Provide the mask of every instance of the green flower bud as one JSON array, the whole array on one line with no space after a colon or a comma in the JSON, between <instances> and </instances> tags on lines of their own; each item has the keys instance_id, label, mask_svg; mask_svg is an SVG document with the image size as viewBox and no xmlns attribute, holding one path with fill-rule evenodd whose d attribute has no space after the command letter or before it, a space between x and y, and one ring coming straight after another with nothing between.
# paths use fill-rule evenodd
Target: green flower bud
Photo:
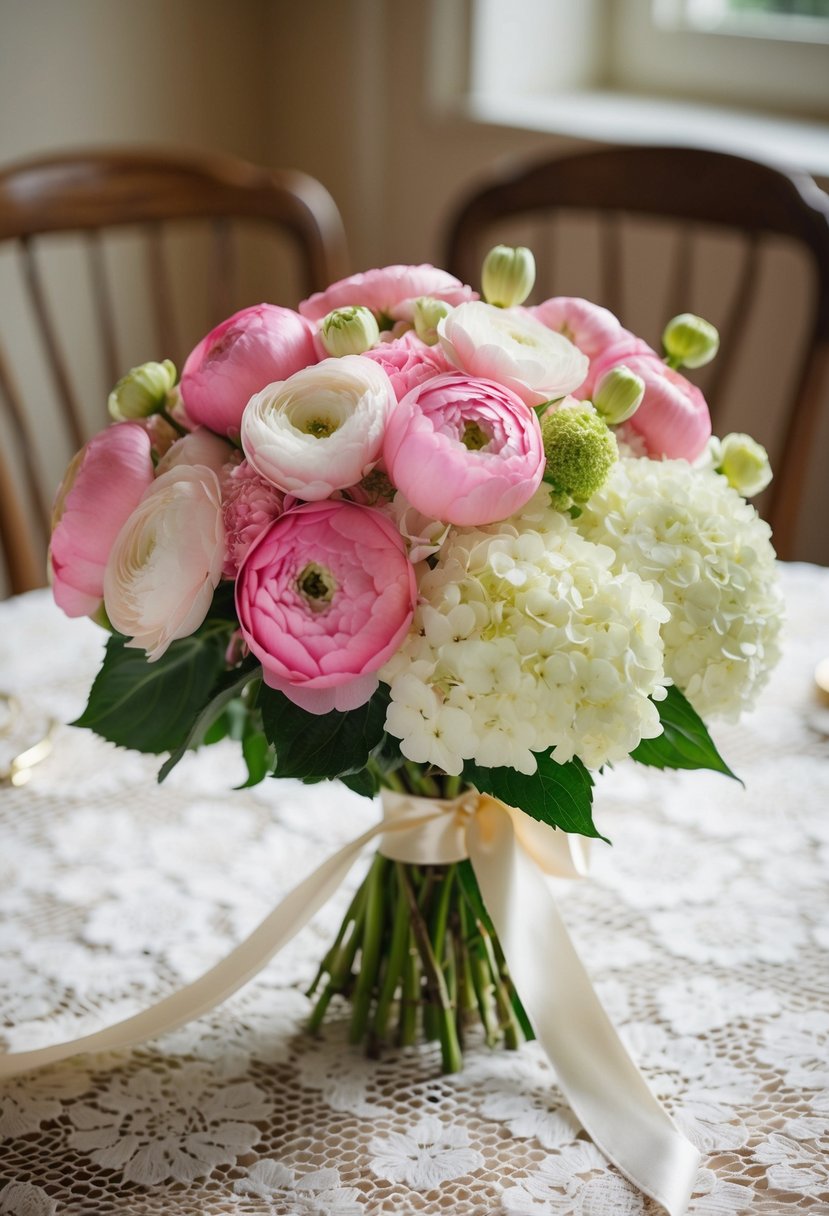
<instances>
[{"instance_id":1,"label":"green flower bud","mask_svg":"<svg viewBox=\"0 0 829 1216\"><path fill-rule=\"evenodd\" d=\"M335 357L361 354L371 349L379 341L379 327L374 315L368 308L361 306L349 306L332 311L321 322L319 335L323 345L328 354Z\"/></svg>"},{"instance_id":2,"label":"green flower bud","mask_svg":"<svg viewBox=\"0 0 829 1216\"><path fill-rule=\"evenodd\" d=\"M745 497L752 497L766 488L772 480L772 472L768 456L765 448L748 435L740 433L730 433L721 440L717 471L724 475L732 487Z\"/></svg>"},{"instance_id":3,"label":"green flower bud","mask_svg":"<svg viewBox=\"0 0 829 1216\"><path fill-rule=\"evenodd\" d=\"M593 396L593 403L597 411L608 425L617 425L625 421L635 413L642 401L645 391L645 381L623 364L611 369L601 377L596 386Z\"/></svg>"},{"instance_id":4,"label":"green flower bud","mask_svg":"<svg viewBox=\"0 0 829 1216\"><path fill-rule=\"evenodd\" d=\"M431 346L436 345L438 341L437 326L440 320L452 311L451 305L441 300L427 296L418 298L415 302L413 313L414 326L418 337L427 345Z\"/></svg>"},{"instance_id":5,"label":"green flower bud","mask_svg":"<svg viewBox=\"0 0 829 1216\"><path fill-rule=\"evenodd\" d=\"M717 353L719 345L719 335L717 329L710 323L698 316L685 312L673 318L667 325L664 331L662 340L669 365L674 368L686 367L692 369L700 367L711 361Z\"/></svg>"},{"instance_id":6,"label":"green flower bud","mask_svg":"<svg viewBox=\"0 0 829 1216\"><path fill-rule=\"evenodd\" d=\"M541 420L541 429L547 463L544 480L553 487L555 504L562 510L574 504L586 502L604 482L618 457L616 438L605 422L588 403L577 403L572 405L564 405L547 413Z\"/></svg>"},{"instance_id":7,"label":"green flower bud","mask_svg":"<svg viewBox=\"0 0 829 1216\"><path fill-rule=\"evenodd\" d=\"M484 298L488 303L500 307L510 307L522 304L527 299L535 283L536 270L534 256L528 248L499 245L491 249L484 260L482 270L482 289Z\"/></svg>"},{"instance_id":8,"label":"green flower bud","mask_svg":"<svg viewBox=\"0 0 829 1216\"><path fill-rule=\"evenodd\" d=\"M120 379L108 397L108 412L115 421L143 418L158 413L166 407L167 398L175 383L177 374L174 364L168 359L161 363L149 362L132 369Z\"/></svg>"}]
</instances>

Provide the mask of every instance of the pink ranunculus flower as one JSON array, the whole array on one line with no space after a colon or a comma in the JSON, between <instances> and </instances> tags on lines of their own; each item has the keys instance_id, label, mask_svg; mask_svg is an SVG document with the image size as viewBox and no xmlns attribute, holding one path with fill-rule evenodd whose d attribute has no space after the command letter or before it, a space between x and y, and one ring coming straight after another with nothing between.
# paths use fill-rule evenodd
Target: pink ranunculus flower
<instances>
[{"instance_id":1,"label":"pink ranunculus flower","mask_svg":"<svg viewBox=\"0 0 829 1216\"><path fill-rule=\"evenodd\" d=\"M575 390L574 395L580 399L592 399L593 392L602 376L614 367L621 365L628 366L630 358L644 356L659 358L647 343L623 328L618 340L603 348L596 356L592 356L588 373L581 385Z\"/></svg>"},{"instance_id":2,"label":"pink ranunculus flower","mask_svg":"<svg viewBox=\"0 0 829 1216\"><path fill-rule=\"evenodd\" d=\"M381 343L363 356L378 363L387 373L398 401L416 386L436 376L454 370L439 347L431 347L422 342L412 330L401 337Z\"/></svg>"},{"instance_id":3,"label":"pink ranunculus flower","mask_svg":"<svg viewBox=\"0 0 829 1216\"><path fill-rule=\"evenodd\" d=\"M278 489L259 475L246 460L236 466L228 465L220 477L222 493L222 509L226 540L223 576L234 579L244 559L252 546L264 530L281 515L284 509L284 496Z\"/></svg>"},{"instance_id":4,"label":"pink ranunculus flower","mask_svg":"<svg viewBox=\"0 0 829 1216\"><path fill-rule=\"evenodd\" d=\"M126 646L146 649L148 662L160 658L172 641L191 635L204 620L222 572L225 550L219 479L213 470L201 465L181 465L170 470L155 481L120 530L111 550L104 577L104 601L107 614L114 628L131 639Z\"/></svg>"},{"instance_id":5,"label":"pink ranunculus flower","mask_svg":"<svg viewBox=\"0 0 829 1216\"><path fill-rule=\"evenodd\" d=\"M335 283L322 292L313 295L299 304L300 314L312 321L319 321L335 308L364 305L377 314L396 320L412 320L415 300L426 295L443 300L452 305L476 299L478 294L447 272L427 264L414 266L394 265L353 275Z\"/></svg>"},{"instance_id":6,"label":"pink ranunculus flower","mask_svg":"<svg viewBox=\"0 0 829 1216\"><path fill-rule=\"evenodd\" d=\"M123 524L137 506L154 477L151 455L151 436L141 423L128 421L111 425L88 442L72 460L57 494L53 510L53 528L49 553L53 595L58 606L70 617L90 615L97 611L103 599L104 572L111 548Z\"/></svg>"},{"instance_id":7,"label":"pink ranunculus flower","mask_svg":"<svg viewBox=\"0 0 829 1216\"><path fill-rule=\"evenodd\" d=\"M368 701L378 684L377 671L398 648L412 621L417 593L414 571L399 533L380 512L339 499L302 505L285 513L263 533L242 564L236 586L237 610L244 640L262 663L265 682L308 711L316 714L354 709Z\"/></svg>"},{"instance_id":8,"label":"pink ranunculus flower","mask_svg":"<svg viewBox=\"0 0 829 1216\"><path fill-rule=\"evenodd\" d=\"M521 508L538 488L544 474L545 460L541 431L536 416L515 393L493 381L452 373L425 382L403 398L389 420L384 447L384 462L392 480L414 508L431 518L462 526L475 526L503 520Z\"/></svg>"},{"instance_id":9,"label":"pink ranunculus flower","mask_svg":"<svg viewBox=\"0 0 829 1216\"><path fill-rule=\"evenodd\" d=\"M693 461L703 452L712 432L711 418L707 403L700 389L678 372L668 367L652 349L638 339L632 342L622 342L608 349L591 367L590 377L594 386L606 372L621 363L645 381L644 397L636 412L625 422L625 427L642 438L650 456Z\"/></svg>"},{"instance_id":10,"label":"pink ranunculus flower","mask_svg":"<svg viewBox=\"0 0 829 1216\"><path fill-rule=\"evenodd\" d=\"M552 331L522 309L502 309L483 302L461 304L440 321L437 328L440 343L446 356L454 366L472 376L493 380L516 393L526 404L534 406L564 396L580 385L588 371L588 359L575 345L562 335Z\"/></svg>"},{"instance_id":11,"label":"pink ranunculus flower","mask_svg":"<svg viewBox=\"0 0 829 1216\"><path fill-rule=\"evenodd\" d=\"M529 314L548 328L564 336L578 347L591 361L610 346L628 335L616 316L607 309L579 297L553 297L537 305L525 309Z\"/></svg>"},{"instance_id":12,"label":"pink ranunculus flower","mask_svg":"<svg viewBox=\"0 0 829 1216\"><path fill-rule=\"evenodd\" d=\"M285 379L297 371L317 361L313 338L313 327L297 313L289 309L264 303L241 310L212 330L192 351L185 362L179 387L186 414L192 421L221 434L238 436L243 411L249 399L271 382Z\"/></svg>"},{"instance_id":13,"label":"pink ranunculus flower","mask_svg":"<svg viewBox=\"0 0 829 1216\"><path fill-rule=\"evenodd\" d=\"M380 455L387 418L396 403L389 378L378 363L357 354L328 359L296 373L284 382L271 384L251 399L242 418L241 440L247 460L266 479L285 492L307 501L316 501L356 484L372 469Z\"/></svg>"}]
</instances>

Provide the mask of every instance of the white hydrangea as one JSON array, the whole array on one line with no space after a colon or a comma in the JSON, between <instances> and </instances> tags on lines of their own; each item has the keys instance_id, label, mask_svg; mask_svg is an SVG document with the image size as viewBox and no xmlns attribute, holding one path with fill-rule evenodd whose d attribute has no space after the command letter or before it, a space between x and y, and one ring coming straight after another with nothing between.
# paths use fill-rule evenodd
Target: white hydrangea
<instances>
[{"instance_id":1,"label":"white hydrangea","mask_svg":"<svg viewBox=\"0 0 829 1216\"><path fill-rule=\"evenodd\" d=\"M588 540L614 548L616 571L631 570L658 583L671 618L663 628L666 672L703 717L720 716L733 720L753 703L779 656L782 603L769 527L723 477L706 468L693 468L682 460L623 459L616 464L604 486L592 497L576 526Z\"/></svg>"},{"instance_id":2,"label":"white hydrangea","mask_svg":"<svg viewBox=\"0 0 829 1216\"><path fill-rule=\"evenodd\" d=\"M648 697L660 696L664 682L660 626L668 619L655 585L632 573L613 573L613 551L583 540L568 517L550 508L546 488L509 521L478 528L451 528L433 569L424 568L419 581L420 600L408 639L380 673L392 690L386 725L407 758L457 775L467 759L486 767L509 766L529 775L536 771L535 753L555 749L555 759L562 763L578 755L591 769L625 756L645 737L655 737L661 730L657 709Z\"/></svg>"}]
</instances>

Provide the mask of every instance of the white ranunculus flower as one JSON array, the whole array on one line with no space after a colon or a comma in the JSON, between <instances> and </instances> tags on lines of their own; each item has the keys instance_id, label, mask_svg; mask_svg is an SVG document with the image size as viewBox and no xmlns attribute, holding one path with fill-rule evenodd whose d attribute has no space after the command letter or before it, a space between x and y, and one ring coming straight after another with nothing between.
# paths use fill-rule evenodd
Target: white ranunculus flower
<instances>
[{"instance_id":1,"label":"white ranunculus flower","mask_svg":"<svg viewBox=\"0 0 829 1216\"><path fill-rule=\"evenodd\" d=\"M396 400L389 377L376 362L354 354L336 358L331 358L297 372L288 379L270 385L250 399L242 417L241 440L247 459L260 475L280 489L309 502L328 498L334 491L355 485L373 467L380 455L387 417Z\"/></svg>"},{"instance_id":2,"label":"white ranunculus flower","mask_svg":"<svg viewBox=\"0 0 829 1216\"><path fill-rule=\"evenodd\" d=\"M549 329L524 311L503 309L481 302L471 302L460 305L439 322L437 329L442 349L452 364L471 375L493 380L513 390L528 404L532 406L563 397L578 387L585 380L589 365L587 357L563 335Z\"/></svg>"},{"instance_id":3,"label":"white ranunculus flower","mask_svg":"<svg viewBox=\"0 0 829 1216\"><path fill-rule=\"evenodd\" d=\"M219 473L225 465L235 457L239 458L238 449L234 448L228 441L203 426L196 429L175 441L159 461L156 471L157 479L176 467L200 465Z\"/></svg>"},{"instance_id":4,"label":"white ranunculus flower","mask_svg":"<svg viewBox=\"0 0 829 1216\"><path fill-rule=\"evenodd\" d=\"M149 662L160 658L173 640L191 635L204 620L222 572L225 544L219 481L215 473L204 465L179 466L162 475L150 487L117 536L104 574L104 604L113 627L131 639L126 645L146 650Z\"/></svg>"}]
</instances>

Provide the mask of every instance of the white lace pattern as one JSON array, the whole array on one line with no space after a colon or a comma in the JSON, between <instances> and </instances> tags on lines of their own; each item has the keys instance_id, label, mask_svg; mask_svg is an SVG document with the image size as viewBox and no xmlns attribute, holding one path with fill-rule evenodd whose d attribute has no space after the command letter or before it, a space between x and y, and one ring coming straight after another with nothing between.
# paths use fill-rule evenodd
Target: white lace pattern
<instances>
[{"instance_id":1,"label":"white lace pattern","mask_svg":"<svg viewBox=\"0 0 829 1216\"><path fill-rule=\"evenodd\" d=\"M316 1039L303 1031L310 1004L304 993L360 874L255 981L210 1015L131 1052L80 1059L0 1084L0 1216L405 1216L443 1212L459 1216L654 1216L658 1209L625 1181L586 1139L538 1046L490 1054L476 1038L467 1047L464 1073L442 1077L437 1045L391 1051L372 1061L348 1044L347 1009L339 1007ZM689 1216L770 1216L829 1212L829 737L812 689L812 668L829 653L829 571L803 566L784 567L788 617L785 657L758 709L739 726L712 727L720 749L746 787L711 773L665 774L624 763L598 780L596 820L615 845L595 847L592 879L558 886L562 911L605 1003L653 1089L704 1156ZM0 788L0 1042L15 1050L47 1044L131 1014L215 963L319 860L375 821L376 808L342 788L271 782L233 793L245 774L236 750L221 744L190 757L159 788L155 762L66 726L57 732L54 751L23 788ZM0 604L0 684L22 700L27 720L71 720L81 710L103 641L94 625L65 621L42 592ZM556 967L539 942L539 966Z\"/></svg>"}]
</instances>

